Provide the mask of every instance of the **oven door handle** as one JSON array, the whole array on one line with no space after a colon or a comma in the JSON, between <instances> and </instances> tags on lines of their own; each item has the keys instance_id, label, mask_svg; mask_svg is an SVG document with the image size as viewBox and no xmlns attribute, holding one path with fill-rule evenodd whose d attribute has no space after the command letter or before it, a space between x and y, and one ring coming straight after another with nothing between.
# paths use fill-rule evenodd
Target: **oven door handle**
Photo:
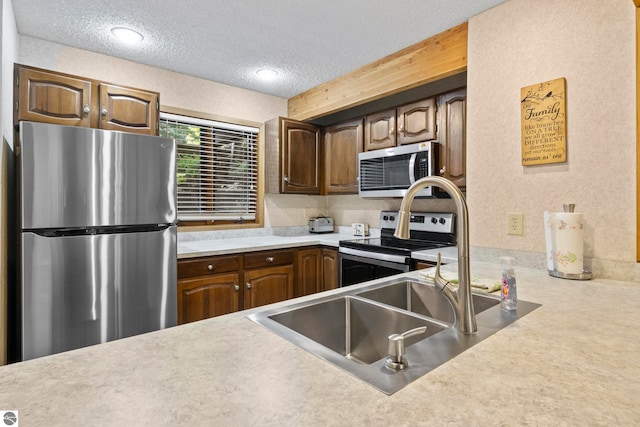
<instances>
[{"instance_id":1,"label":"oven door handle","mask_svg":"<svg viewBox=\"0 0 640 427\"><path fill-rule=\"evenodd\" d=\"M376 260L392 262L402 264L409 264L409 258L405 256L399 255L387 254L368 251L349 248L341 247L339 249L340 253L357 256L364 258L372 259Z\"/></svg>"}]
</instances>

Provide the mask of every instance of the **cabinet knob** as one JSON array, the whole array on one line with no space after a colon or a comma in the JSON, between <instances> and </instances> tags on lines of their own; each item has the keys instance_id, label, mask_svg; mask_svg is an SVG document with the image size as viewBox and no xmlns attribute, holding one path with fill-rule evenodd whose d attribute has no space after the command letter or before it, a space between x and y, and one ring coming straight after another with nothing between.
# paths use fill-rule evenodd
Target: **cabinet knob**
<instances>
[{"instance_id":1,"label":"cabinet knob","mask_svg":"<svg viewBox=\"0 0 640 427\"><path fill-rule=\"evenodd\" d=\"M404 130L403 126L400 126L398 130L399 133L403 135L405 134L405 130Z\"/></svg>"},{"instance_id":2,"label":"cabinet knob","mask_svg":"<svg viewBox=\"0 0 640 427\"><path fill-rule=\"evenodd\" d=\"M212 264L209 264L207 267L208 270L211 271L212 271L214 267L213 266Z\"/></svg>"},{"instance_id":3,"label":"cabinet knob","mask_svg":"<svg viewBox=\"0 0 640 427\"><path fill-rule=\"evenodd\" d=\"M234 285L234 289L237 293L238 292L240 288L241 287L237 284Z\"/></svg>"},{"instance_id":4,"label":"cabinet knob","mask_svg":"<svg viewBox=\"0 0 640 427\"><path fill-rule=\"evenodd\" d=\"M395 132L395 131L394 127L390 127L389 130L389 135L393 135Z\"/></svg>"},{"instance_id":5,"label":"cabinet knob","mask_svg":"<svg viewBox=\"0 0 640 427\"><path fill-rule=\"evenodd\" d=\"M83 111L84 115L88 115L90 112L90 107L87 105L86 104L83 108Z\"/></svg>"},{"instance_id":6,"label":"cabinet knob","mask_svg":"<svg viewBox=\"0 0 640 427\"><path fill-rule=\"evenodd\" d=\"M445 175L446 171L446 166L443 166L440 170L440 175L443 176Z\"/></svg>"},{"instance_id":7,"label":"cabinet knob","mask_svg":"<svg viewBox=\"0 0 640 427\"><path fill-rule=\"evenodd\" d=\"M267 257L266 260L266 262L271 263L275 262L274 261L274 257Z\"/></svg>"},{"instance_id":8,"label":"cabinet knob","mask_svg":"<svg viewBox=\"0 0 640 427\"><path fill-rule=\"evenodd\" d=\"M102 116L106 116L108 111L107 110L106 108L102 108L101 110L101 114Z\"/></svg>"},{"instance_id":9,"label":"cabinet knob","mask_svg":"<svg viewBox=\"0 0 640 427\"><path fill-rule=\"evenodd\" d=\"M246 283L246 288L249 289L253 288L252 287L251 283L249 282Z\"/></svg>"},{"instance_id":10,"label":"cabinet knob","mask_svg":"<svg viewBox=\"0 0 640 427\"><path fill-rule=\"evenodd\" d=\"M284 182L288 182L289 181L288 176L284 176L283 179Z\"/></svg>"}]
</instances>

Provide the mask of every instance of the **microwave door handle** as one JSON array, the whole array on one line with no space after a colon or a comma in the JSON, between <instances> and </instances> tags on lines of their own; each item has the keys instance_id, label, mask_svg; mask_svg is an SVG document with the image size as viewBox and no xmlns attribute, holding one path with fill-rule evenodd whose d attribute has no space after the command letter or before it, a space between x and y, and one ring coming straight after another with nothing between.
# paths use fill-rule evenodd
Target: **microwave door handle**
<instances>
[{"instance_id":1,"label":"microwave door handle","mask_svg":"<svg viewBox=\"0 0 640 427\"><path fill-rule=\"evenodd\" d=\"M409 166L408 170L409 176L409 181L411 185L415 182L416 172L415 168L416 164L417 153L413 153L410 157L409 162Z\"/></svg>"}]
</instances>

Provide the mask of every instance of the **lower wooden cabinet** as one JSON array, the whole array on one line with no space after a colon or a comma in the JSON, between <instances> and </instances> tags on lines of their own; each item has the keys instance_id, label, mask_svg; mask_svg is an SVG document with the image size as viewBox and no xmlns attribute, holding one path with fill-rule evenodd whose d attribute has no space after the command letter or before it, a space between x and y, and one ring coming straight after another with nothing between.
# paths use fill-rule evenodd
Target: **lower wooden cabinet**
<instances>
[{"instance_id":1,"label":"lower wooden cabinet","mask_svg":"<svg viewBox=\"0 0 640 427\"><path fill-rule=\"evenodd\" d=\"M322 248L322 278L321 285L318 291L324 291L339 288L339 271L338 250L329 248Z\"/></svg>"},{"instance_id":2,"label":"lower wooden cabinet","mask_svg":"<svg viewBox=\"0 0 640 427\"><path fill-rule=\"evenodd\" d=\"M182 324L269 304L338 287L338 251L331 248L312 247L308 248L250 252L243 255L225 255L178 260L178 323Z\"/></svg>"},{"instance_id":3,"label":"lower wooden cabinet","mask_svg":"<svg viewBox=\"0 0 640 427\"><path fill-rule=\"evenodd\" d=\"M293 294L294 275L293 274L293 265L284 265L286 266L269 267L245 271L244 274L245 287L244 292L244 302L243 309L247 309L282 301L292 298Z\"/></svg>"},{"instance_id":4,"label":"lower wooden cabinet","mask_svg":"<svg viewBox=\"0 0 640 427\"><path fill-rule=\"evenodd\" d=\"M178 323L182 324L233 312L240 309L240 277L241 255L229 256L205 257L178 261L178 270L177 299L178 305Z\"/></svg>"},{"instance_id":5,"label":"lower wooden cabinet","mask_svg":"<svg viewBox=\"0 0 640 427\"><path fill-rule=\"evenodd\" d=\"M201 277L190 279L183 279L179 281L178 290L178 324L182 324L238 311L240 306L240 289L239 282L240 278L238 273L228 273L215 275L208 277Z\"/></svg>"},{"instance_id":6,"label":"lower wooden cabinet","mask_svg":"<svg viewBox=\"0 0 640 427\"><path fill-rule=\"evenodd\" d=\"M323 273L322 267L323 267L322 249L318 248L311 248L309 249L301 249L297 251L296 258L296 271L294 287L294 297L308 295L320 291L322 287Z\"/></svg>"}]
</instances>

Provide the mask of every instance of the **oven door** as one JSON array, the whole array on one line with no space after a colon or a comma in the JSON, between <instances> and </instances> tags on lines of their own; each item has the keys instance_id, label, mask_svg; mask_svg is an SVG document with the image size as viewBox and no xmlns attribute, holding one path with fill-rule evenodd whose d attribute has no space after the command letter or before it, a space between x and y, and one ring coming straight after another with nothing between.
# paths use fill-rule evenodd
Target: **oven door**
<instances>
[{"instance_id":1,"label":"oven door","mask_svg":"<svg viewBox=\"0 0 640 427\"><path fill-rule=\"evenodd\" d=\"M411 270L410 258L404 256L384 254L354 249L348 248L339 248L340 280L341 287L360 283L406 272Z\"/></svg>"}]
</instances>

